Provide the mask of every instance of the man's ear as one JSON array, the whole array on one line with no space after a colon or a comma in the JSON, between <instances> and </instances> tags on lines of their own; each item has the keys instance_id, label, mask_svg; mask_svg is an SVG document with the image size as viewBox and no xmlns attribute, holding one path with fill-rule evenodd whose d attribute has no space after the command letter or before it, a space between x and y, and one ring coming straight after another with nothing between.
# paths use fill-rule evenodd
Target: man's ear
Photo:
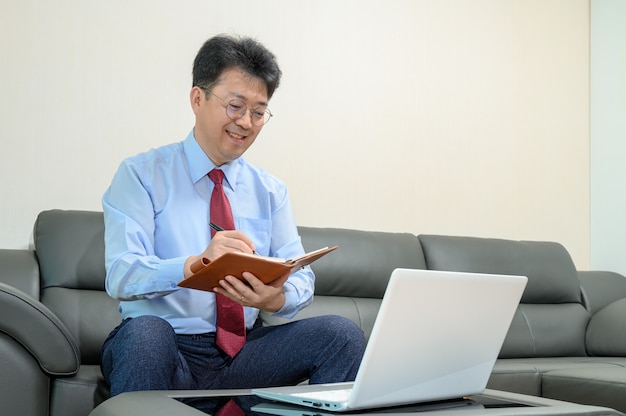
<instances>
[{"instance_id":1,"label":"man's ear","mask_svg":"<svg viewBox=\"0 0 626 416\"><path fill-rule=\"evenodd\" d=\"M197 86L195 86L191 89L190 94L190 103L194 114L197 114L200 109L202 103L205 99L205 94L203 90Z\"/></svg>"}]
</instances>

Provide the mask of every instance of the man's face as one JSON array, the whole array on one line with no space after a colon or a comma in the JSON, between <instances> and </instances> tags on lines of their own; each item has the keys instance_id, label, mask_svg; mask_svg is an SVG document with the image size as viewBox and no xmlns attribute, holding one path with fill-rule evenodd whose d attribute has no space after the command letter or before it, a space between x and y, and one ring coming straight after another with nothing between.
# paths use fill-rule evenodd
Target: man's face
<instances>
[{"instance_id":1,"label":"man's face","mask_svg":"<svg viewBox=\"0 0 626 416\"><path fill-rule=\"evenodd\" d=\"M252 145L263 126L254 125L251 120L251 112L253 108L265 108L268 102L266 86L262 80L253 77L237 68L232 68L224 71L208 97L204 90L198 87L193 87L190 94L191 104L196 117L196 123L194 129L195 138L208 157L218 166L229 162L239 157ZM236 120L229 118L226 111L226 104L235 99L240 101L249 107L244 116Z\"/></svg>"}]
</instances>

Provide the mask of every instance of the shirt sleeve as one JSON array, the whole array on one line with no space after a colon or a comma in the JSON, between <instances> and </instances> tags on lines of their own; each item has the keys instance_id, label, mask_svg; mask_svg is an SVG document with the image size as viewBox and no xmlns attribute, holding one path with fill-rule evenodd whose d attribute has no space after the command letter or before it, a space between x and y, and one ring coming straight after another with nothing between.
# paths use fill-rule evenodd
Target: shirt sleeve
<instances>
[{"instance_id":1,"label":"shirt sleeve","mask_svg":"<svg viewBox=\"0 0 626 416\"><path fill-rule=\"evenodd\" d=\"M148 187L141 180L139 168L130 162L125 160L117 171L110 186L105 193L102 200L105 224L105 240L106 290L109 295L120 300L129 300L146 299L162 296L178 290L177 283L183 279L185 257L175 258L164 260L155 255L154 244L154 210Z\"/></svg>"},{"instance_id":2,"label":"shirt sleeve","mask_svg":"<svg viewBox=\"0 0 626 416\"><path fill-rule=\"evenodd\" d=\"M276 206L272 215L273 251L273 256L284 258L293 258L301 256L305 253L297 228L290 202L286 186L283 190L282 200ZM291 275L284 285L283 289L285 296L285 303L281 309L273 314L275 316L285 318L291 318L313 301L315 277L311 268L308 266L299 270Z\"/></svg>"}]
</instances>

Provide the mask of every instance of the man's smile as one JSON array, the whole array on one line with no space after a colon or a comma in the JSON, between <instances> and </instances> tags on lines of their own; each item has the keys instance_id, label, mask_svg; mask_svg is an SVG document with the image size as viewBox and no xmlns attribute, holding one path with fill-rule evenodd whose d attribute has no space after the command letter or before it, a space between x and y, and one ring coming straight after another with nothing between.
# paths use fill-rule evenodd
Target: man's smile
<instances>
[{"instance_id":1,"label":"man's smile","mask_svg":"<svg viewBox=\"0 0 626 416\"><path fill-rule=\"evenodd\" d=\"M248 136L249 135L240 133L230 130L226 130L227 135L232 139L238 142L241 141L245 140Z\"/></svg>"}]
</instances>

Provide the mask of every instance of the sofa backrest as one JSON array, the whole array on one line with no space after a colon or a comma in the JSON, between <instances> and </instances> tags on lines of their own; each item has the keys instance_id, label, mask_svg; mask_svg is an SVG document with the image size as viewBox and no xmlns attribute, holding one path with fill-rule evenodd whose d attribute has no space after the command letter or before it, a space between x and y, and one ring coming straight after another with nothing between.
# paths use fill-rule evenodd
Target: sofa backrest
<instances>
[{"instance_id":1,"label":"sofa backrest","mask_svg":"<svg viewBox=\"0 0 626 416\"><path fill-rule=\"evenodd\" d=\"M39 213L34 228L34 242L40 270L41 301L61 319L73 335L80 349L82 364L99 364L102 344L110 332L122 319L118 311L118 302L107 295L104 287L105 277L104 254L104 225L102 212L50 210Z\"/></svg>"},{"instance_id":2,"label":"sofa backrest","mask_svg":"<svg viewBox=\"0 0 626 416\"><path fill-rule=\"evenodd\" d=\"M415 235L408 233L376 232L334 228L298 227L304 249L308 251L337 244L339 248L311 265L316 277L315 288L315 296L312 304L300 312L294 319L298 319L330 313L342 315L355 321L364 331L368 339L392 270L397 267L424 269L426 265L420 244ZM288 320L273 317L263 312L261 316L265 324L274 324L283 323Z\"/></svg>"},{"instance_id":3,"label":"sofa backrest","mask_svg":"<svg viewBox=\"0 0 626 416\"><path fill-rule=\"evenodd\" d=\"M557 243L517 241L484 238L424 235L417 236L407 233L374 232L332 228L298 227L306 251L337 244L340 248L311 265L316 275L316 290L314 302L293 319L329 313L341 314L358 322L368 338L392 270L397 267L523 275L530 279L501 351L500 357L586 356L584 336L590 313L584 308L578 275L572 260L564 247ZM35 252L39 262L41 301L65 323L80 347L83 364L98 364L102 343L108 334L121 320L117 301L109 297L104 290L105 271L104 262L104 225L102 212L53 210L43 212L38 216L34 230ZM285 322L268 314L261 314L266 325ZM25 287L27 293L36 288Z\"/></svg>"},{"instance_id":4,"label":"sofa backrest","mask_svg":"<svg viewBox=\"0 0 626 416\"><path fill-rule=\"evenodd\" d=\"M381 299L386 289L391 272L396 268L405 268L426 269L426 264L420 243L414 234L406 233L378 232L333 228L317 228L300 226L298 230L306 251L328 246L338 245L338 249L312 265L316 278L316 295L329 296L343 296L357 298L372 298Z\"/></svg>"},{"instance_id":5,"label":"sofa backrest","mask_svg":"<svg viewBox=\"0 0 626 416\"><path fill-rule=\"evenodd\" d=\"M22 291L35 299L39 299L40 288L39 271L37 260L33 250L19 249L0 249L0 264L2 268L2 274L0 277L0 282L10 285Z\"/></svg>"},{"instance_id":6,"label":"sofa backrest","mask_svg":"<svg viewBox=\"0 0 626 416\"><path fill-rule=\"evenodd\" d=\"M523 275L528 277L528 283L500 353L501 358L573 356L585 356L585 330L591 315L583 304L580 283L576 269L570 255L562 245L552 242L520 241L486 238L425 235L419 236L428 269L483 273Z\"/></svg>"}]
</instances>

